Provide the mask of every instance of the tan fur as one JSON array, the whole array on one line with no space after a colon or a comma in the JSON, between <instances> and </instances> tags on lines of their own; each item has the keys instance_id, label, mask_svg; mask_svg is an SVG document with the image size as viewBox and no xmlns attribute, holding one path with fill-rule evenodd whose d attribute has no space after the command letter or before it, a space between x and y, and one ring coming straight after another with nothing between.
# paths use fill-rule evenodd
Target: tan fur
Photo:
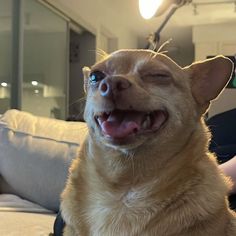
<instances>
[{"instance_id":1,"label":"tan fur","mask_svg":"<svg viewBox=\"0 0 236 236\"><path fill-rule=\"evenodd\" d=\"M85 118L89 127L89 134L81 149L80 155L72 164L68 181L62 196L61 211L66 224L64 235L69 236L210 236L229 236L236 235L236 224L235 215L228 207L227 196L230 186L230 181L219 171L214 155L208 151L208 144L210 136L202 117L203 113L207 110L211 99L215 99L226 84L231 73L232 63L224 57L218 57L209 61L196 63L186 68L181 68L166 56L146 50L122 50L112 54L107 58L92 67L91 71L99 70L105 72L114 79L121 77L129 80L132 86L111 100L103 98L95 87L86 82L87 100L85 111ZM94 119L94 113L115 109L149 111L166 108L169 115L168 119L161 129L151 134L136 136L130 142L118 144L109 141L101 133ZM163 72L169 75L167 81L161 79L154 79L150 74ZM88 69L86 69L86 81L88 76Z\"/></svg>"}]
</instances>

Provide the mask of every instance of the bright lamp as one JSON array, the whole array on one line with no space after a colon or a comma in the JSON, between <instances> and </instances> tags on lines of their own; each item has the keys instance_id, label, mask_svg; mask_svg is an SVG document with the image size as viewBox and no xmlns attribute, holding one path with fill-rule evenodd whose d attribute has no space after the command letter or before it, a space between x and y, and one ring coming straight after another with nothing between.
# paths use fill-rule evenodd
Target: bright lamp
<instances>
[{"instance_id":1,"label":"bright lamp","mask_svg":"<svg viewBox=\"0 0 236 236\"><path fill-rule=\"evenodd\" d=\"M164 19L161 23L159 27L154 34L151 45L156 45L157 41L158 43L160 38L160 33L171 17L175 12L177 9L183 6L192 2L192 0L139 0L139 9L140 13L143 18L148 19L152 18L154 16L159 16L161 15L169 9L169 10Z\"/></svg>"},{"instance_id":2,"label":"bright lamp","mask_svg":"<svg viewBox=\"0 0 236 236\"><path fill-rule=\"evenodd\" d=\"M143 18L148 19L152 18L154 16L159 16L163 14L165 12L171 7L176 9L188 3L190 3L193 1L191 0L139 0L139 9L140 13Z\"/></svg>"},{"instance_id":3,"label":"bright lamp","mask_svg":"<svg viewBox=\"0 0 236 236\"><path fill-rule=\"evenodd\" d=\"M156 13L157 9L162 5L163 1L164 0L139 0L139 9L140 13L143 18L148 19L152 18Z\"/></svg>"}]
</instances>

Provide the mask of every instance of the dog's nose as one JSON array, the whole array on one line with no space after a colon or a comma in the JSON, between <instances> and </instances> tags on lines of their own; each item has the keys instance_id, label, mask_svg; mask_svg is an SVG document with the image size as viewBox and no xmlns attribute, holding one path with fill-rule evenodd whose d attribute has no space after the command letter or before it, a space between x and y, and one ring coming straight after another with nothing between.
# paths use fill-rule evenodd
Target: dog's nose
<instances>
[{"instance_id":1,"label":"dog's nose","mask_svg":"<svg viewBox=\"0 0 236 236\"><path fill-rule=\"evenodd\" d=\"M131 85L131 83L126 79L122 77L109 77L104 79L103 79L100 84L99 87L100 94L104 97L111 97L111 96L120 92L124 90L129 88Z\"/></svg>"}]
</instances>

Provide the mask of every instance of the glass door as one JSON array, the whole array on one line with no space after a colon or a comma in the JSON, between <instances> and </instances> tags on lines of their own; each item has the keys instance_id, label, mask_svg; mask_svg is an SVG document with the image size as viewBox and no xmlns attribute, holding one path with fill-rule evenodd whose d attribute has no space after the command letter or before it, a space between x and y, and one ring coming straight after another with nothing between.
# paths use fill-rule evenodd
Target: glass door
<instances>
[{"instance_id":1,"label":"glass door","mask_svg":"<svg viewBox=\"0 0 236 236\"><path fill-rule=\"evenodd\" d=\"M4 113L6 110L10 108L10 94L11 88L10 90L11 84L11 56L12 34L12 17L11 19L12 11L12 1L10 0L0 0L0 114Z\"/></svg>"},{"instance_id":2,"label":"glass door","mask_svg":"<svg viewBox=\"0 0 236 236\"><path fill-rule=\"evenodd\" d=\"M23 77L22 110L30 112L36 115L51 117L59 119L65 119L66 117L67 90L68 72L68 23L67 19L61 16L35 0L24 0L24 23L23 70Z\"/></svg>"}]
</instances>

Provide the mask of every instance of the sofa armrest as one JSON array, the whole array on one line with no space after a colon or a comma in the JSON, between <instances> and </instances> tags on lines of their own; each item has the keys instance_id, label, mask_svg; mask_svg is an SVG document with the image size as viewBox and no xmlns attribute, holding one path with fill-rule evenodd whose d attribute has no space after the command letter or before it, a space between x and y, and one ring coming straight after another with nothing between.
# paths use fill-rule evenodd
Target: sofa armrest
<instances>
[{"instance_id":1,"label":"sofa armrest","mask_svg":"<svg viewBox=\"0 0 236 236\"><path fill-rule=\"evenodd\" d=\"M36 203L46 208L54 211L58 211L61 191L63 190L68 174L68 169L72 160L77 156L80 146L87 132L87 127L85 123L79 122L70 122L42 117L38 117L28 113L16 110L9 110L0 118L0 173L5 181L2 181L1 188L2 193L13 193L23 198Z\"/></svg>"}]
</instances>

